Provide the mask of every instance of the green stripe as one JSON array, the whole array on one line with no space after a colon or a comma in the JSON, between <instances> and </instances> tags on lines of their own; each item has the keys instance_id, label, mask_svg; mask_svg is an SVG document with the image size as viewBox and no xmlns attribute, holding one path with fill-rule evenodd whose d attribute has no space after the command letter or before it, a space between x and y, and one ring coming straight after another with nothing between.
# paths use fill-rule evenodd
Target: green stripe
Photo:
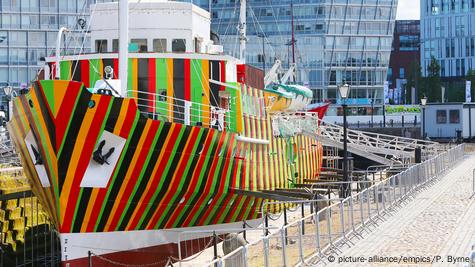
<instances>
[{"instance_id":1,"label":"green stripe","mask_svg":"<svg viewBox=\"0 0 475 267\"><path fill-rule=\"evenodd\" d=\"M171 207L172 209L172 204L175 203L178 193L182 191L187 176L190 169L190 167L193 161L192 159L189 159L187 163L184 171L182 176L181 177L177 177L180 181L180 183L176 190L177 193L174 193L169 203L166 203L167 205L163 213L161 214L166 215L169 211ZM199 144L196 140L200 140L202 133L202 131L200 130L195 140L190 140L190 142L194 142L194 144L192 150L190 154L193 155L195 154ZM154 228L158 228L158 226L162 224L162 221L166 218L168 218L168 216L161 216L156 225ZM175 225L177 221L175 221ZM183 153L182 156L183 158Z\"/></svg>"},{"instance_id":2,"label":"green stripe","mask_svg":"<svg viewBox=\"0 0 475 267\"><path fill-rule=\"evenodd\" d=\"M149 212L155 212L155 210L150 210L152 203L154 203L157 197L163 186L166 177L170 169L173 160L172 160L182 137L184 133L185 127L181 127L180 131L176 139L177 140L169 140L169 142L175 142L170 154L169 159L165 168L163 171L162 175L159 180L160 181L156 189L154 194L150 200L148 205L142 216L136 229L142 229L146 227L141 225L146 222L144 222L144 218L146 217ZM171 134L174 129L170 131L170 135ZM159 206L156 208L158 209L161 207Z\"/></svg>"},{"instance_id":3,"label":"green stripe","mask_svg":"<svg viewBox=\"0 0 475 267\"><path fill-rule=\"evenodd\" d=\"M94 232L97 232L99 224L103 215L104 209L109 199L110 194L116 180L120 167L121 166L127 151L132 138L127 138L127 140L120 157L120 158L117 164L114 172L113 177L105 197L97 220L96 219L96 224L94 228ZM137 112L136 113L133 124L130 130L130 134L131 133L135 130L139 118L141 113Z\"/></svg>"},{"instance_id":4,"label":"green stripe","mask_svg":"<svg viewBox=\"0 0 475 267\"><path fill-rule=\"evenodd\" d=\"M157 58L155 62L156 62L156 92L159 96L162 91L166 92L165 93L166 96L167 94L168 82L168 69L166 59L159 59ZM156 112L165 116L169 115L168 114L168 105L167 100L165 97L164 101L160 101L160 98L156 98Z\"/></svg>"},{"instance_id":5,"label":"green stripe","mask_svg":"<svg viewBox=\"0 0 475 267\"><path fill-rule=\"evenodd\" d=\"M96 82L97 81L101 79L100 73L102 73L100 66L101 59L89 59L90 69L89 73L90 87L94 87Z\"/></svg>"},{"instance_id":6,"label":"green stripe","mask_svg":"<svg viewBox=\"0 0 475 267\"><path fill-rule=\"evenodd\" d=\"M132 203L136 209L138 203L133 203L131 202L135 195L144 177L144 173L145 173L148 166L149 166L151 157L154 151L153 149L149 149L149 151L142 167L141 171L139 175L139 178L135 184L134 188L128 200L125 208L116 227L116 231L118 231L120 226L121 225L125 215L128 211ZM155 136L150 147L150 148L154 148L158 140L160 134L163 128L164 123L160 123L159 127L155 133L152 133L156 135Z\"/></svg>"},{"instance_id":7,"label":"green stripe","mask_svg":"<svg viewBox=\"0 0 475 267\"><path fill-rule=\"evenodd\" d=\"M70 80L71 78L71 61L61 61L60 64L60 79L63 80Z\"/></svg>"}]
</instances>

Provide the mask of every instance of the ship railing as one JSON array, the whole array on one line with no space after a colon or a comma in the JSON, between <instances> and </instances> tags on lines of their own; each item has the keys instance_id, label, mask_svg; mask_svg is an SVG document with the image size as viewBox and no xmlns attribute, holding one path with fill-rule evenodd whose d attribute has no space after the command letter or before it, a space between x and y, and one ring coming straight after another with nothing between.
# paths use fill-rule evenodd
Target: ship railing
<instances>
[{"instance_id":1,"label":"ship railing","mask_svg":"<svg viewBox=\"0 0 475 267\"><path fill-rule=\"evenodd\" d=\"M415 164L388 178L377 182L357 193L341 199L337 202L319 209L318 205L307 215L280 227L278 231L267 234L261 239L240 247L224 256L213 260L203 266L213 267L226 265L227 260L239 257L239 262L235 262L229 265L238 266L312 266L319 264L337 263L341 246L352 246L368 232L375 227L404 203L411 200L417 193L433 183L463 159L465 146L461 144L446 151L440 153L421 163ZM314 202L308 200L309 205ZM264 212L265 217L270 216Z\"/></svg>"},{"instance_id":2,"label":"ship railing","mask_svg":"<svg viewBox=\"0 0 475 267\"><path fill-rule=\"evenodd\" d=\"M183 124L217 129L221 131L226 130L231 128L231 112L229 108L223 108L182 99L146 92L130 90L128 92L129 95L137 95L137 97L132 97L137 101L137 105L142 114L150 118Z\"/></svg>"}]
</instances>

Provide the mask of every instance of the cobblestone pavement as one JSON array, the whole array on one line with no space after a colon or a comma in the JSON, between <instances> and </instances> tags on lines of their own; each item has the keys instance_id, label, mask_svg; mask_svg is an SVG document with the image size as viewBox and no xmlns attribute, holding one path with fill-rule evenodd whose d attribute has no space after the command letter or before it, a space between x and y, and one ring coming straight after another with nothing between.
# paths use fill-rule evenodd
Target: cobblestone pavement
<instances>
[{"instance_id":1,"label":"cobblestone pavement","mask_svg":"<svg viewBox=\"0 0 475 267\"><path fill-rule=\"evenodd\" d=\"M370 231L362 233L363 239L352 238L352 247L344 245L340 253L334 255L334 263L329 265L360 266L378 265L391 266L418 266L431 264L435 266L464 266L468 264L460 257L469 257L472 245L475 245L475 198L470 198L472 194L472 172L475 167L475 155L471 154L434 184L423 189L410 201L398 208L391 215L383 217L385 221L379 220L377 226L370 227ZM396 263L374 263L375 257L389 257L383 260L396 260ZM354 262L341 264L344 260ZM373 263L367 263L372 256ZM365 257L359 260L355 257ZM354 261L364 261L359 263Z\"/></svg>"}]
</instances>

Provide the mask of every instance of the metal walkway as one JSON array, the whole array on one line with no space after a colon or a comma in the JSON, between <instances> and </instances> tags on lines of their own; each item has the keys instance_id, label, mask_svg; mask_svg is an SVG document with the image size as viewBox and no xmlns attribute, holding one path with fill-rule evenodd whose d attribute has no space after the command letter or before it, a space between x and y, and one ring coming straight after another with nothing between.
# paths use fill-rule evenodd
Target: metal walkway
<instances>
[{"instance_id":1,"label":"metal walkway","mask_svg":"<svg viewBox=\"0 0 475 267\"><path fill-rule=\"evenodd\" d=\"M361 131L351 129L347 129L348 143L348 151L385 165L402 164L406 164L414 161L416 147L422 150L422 156L427 158L438 153L440 149L440 145L436 142L422 140ZM315 113L282 113L276 114L273 118L273 123L274 135L287 136L292 136L296 134L303 134L318 139L323 145L332 146L343 150L343 127L333 124L327 123L320 121Z\"/></svg>"}]
</instances>

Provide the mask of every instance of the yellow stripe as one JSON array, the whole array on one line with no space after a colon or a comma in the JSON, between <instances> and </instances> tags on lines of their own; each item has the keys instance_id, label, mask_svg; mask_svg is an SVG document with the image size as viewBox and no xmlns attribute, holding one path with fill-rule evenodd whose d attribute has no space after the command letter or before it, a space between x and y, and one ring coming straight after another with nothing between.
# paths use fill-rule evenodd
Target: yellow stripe
<instances>
[{"instance_id":1,"label":"yellow stripe","mask_svg":"<svg viewBox=\"0 0 475 267\"><path fill-rule=\"evenodd\" d=\"M60 193L60 210L65 211L69 200L69 196L74 178L76 169L86 141L86 137L88 133L97 110L97 106L101 105L100 104L101 95L92 95L91 99L95 101L99 104L93 108L89 108L86 112L83 119L70 160L62 190ZM60 219L61 225L64 221L65 212L60 214Z\"/></svg>"},{"instance_id":2,"label":"yellow stripe","mask_svg":"<svg viewBox=\"0 0 475 267\"><path fill-rule=\"evenodd\" d=\"M136 164L138 159L142 153L147 153L149 149L144 147L144 143L147 138L147 133L149 132L152 120L147 120L143 131L142 132L140 139L138 143L133 157L131 163L130 161L130 166L136 166L136 168L141 168ZM127 199L122 200L122 196L128 185L131 180L131 176L135 168L128 168L127 172L124 178L122 185L116 198L122 201L127 201ZM110 224L111 224L117 210L120 201L115 201L112 209L109 215L108 220L105 226L104 231L105 232L109 231Z\"/></svg>"}]
</instances>

